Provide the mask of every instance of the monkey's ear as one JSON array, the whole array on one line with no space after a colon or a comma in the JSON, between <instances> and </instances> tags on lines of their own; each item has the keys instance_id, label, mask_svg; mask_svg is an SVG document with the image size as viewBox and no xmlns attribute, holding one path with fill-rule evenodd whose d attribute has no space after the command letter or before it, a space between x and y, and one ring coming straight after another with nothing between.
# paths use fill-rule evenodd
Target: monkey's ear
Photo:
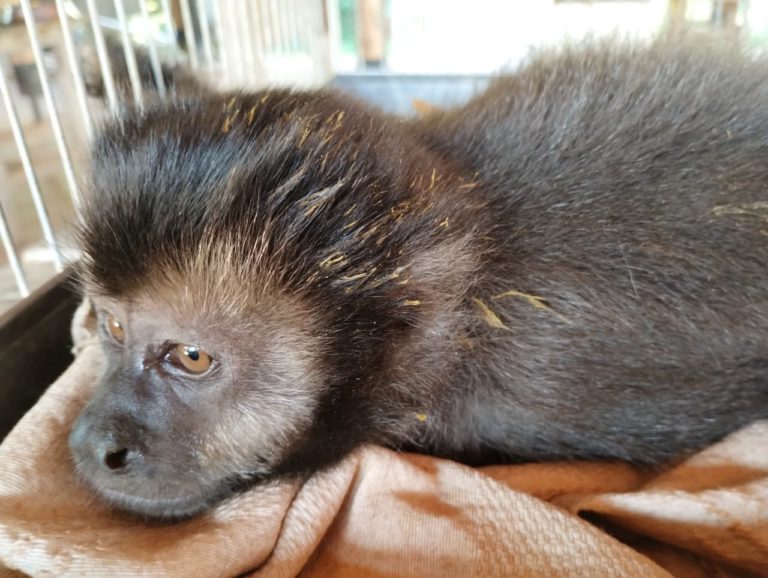
<instances>
[{"instance_id":1,"label":"monkey's ear","mask_svg":"<svg viewBox=\"0 0 768 578\"><path fill-rule=\"evenodd\" d=\"M82 351L86 346L98 338L98 321L95 309L90 299L86 296L75 312L71 327L71 334L73 342L72 352L75 356Z\"/></svg>"}]
</instances>

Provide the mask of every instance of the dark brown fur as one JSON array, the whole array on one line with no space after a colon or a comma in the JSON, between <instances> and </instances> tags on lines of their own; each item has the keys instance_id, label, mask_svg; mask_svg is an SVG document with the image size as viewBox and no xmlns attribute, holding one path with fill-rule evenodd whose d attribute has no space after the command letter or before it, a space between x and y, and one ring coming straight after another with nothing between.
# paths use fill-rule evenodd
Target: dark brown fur
<instances>
[{"instance_id":1,"label":"dark brown fur","mask_svg":"<svg viewBox=\"0 0 768 578\"><path fill-rule=\"evenodd\" d=\"M120 507L148 515L172 517L192 514L238 489L275 476L305 474L332 463L362 443L380 443L478 463L491 460L618 459L650 464L686 454L768 413L768 64L725 51L658 44L652 47L594 45L538 56L516 75L503 77L464 107L409 121L391 118L338 93L273 91L190 98L129 115L107 128L95 145L93 179L82 227L84 284L100 308L122 317L128 337L123 348L105 341L108 363L103 382L73 432L72 447L78 467L88 482ZM215 349L216 371L194 380L164 369L160 342L202 343ZM104 467L104 451L127 447L128 459L117 471Z\"/></svg>"}]
</instances>

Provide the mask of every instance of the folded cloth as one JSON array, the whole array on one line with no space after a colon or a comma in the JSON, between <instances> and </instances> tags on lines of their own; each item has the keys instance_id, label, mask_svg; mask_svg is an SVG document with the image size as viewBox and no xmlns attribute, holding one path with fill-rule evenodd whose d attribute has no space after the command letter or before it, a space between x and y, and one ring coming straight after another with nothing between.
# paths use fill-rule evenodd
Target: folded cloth
<instances>
[{"instance_id":1,"label":"folded cloth","mask_svg":"<svg viewBox=\"0 0 768 578\"><path fill-rule=\"evenodd\" d=\"M148 524L111 510L76 481L67 449L68 429L82 407L100 371L101 351L90 333L79 334L78 357L0 445L0 577L18 576L17 570L35 576L251 576L434 577L473 577L757 576L768 575L768 422L756 423L662 474L613 463L563 463L471 468L445 460L373 447L361 448L337 465L303 482L282 482L256 487L191 520L175 524Z\"/></svg>"}]
</instances>

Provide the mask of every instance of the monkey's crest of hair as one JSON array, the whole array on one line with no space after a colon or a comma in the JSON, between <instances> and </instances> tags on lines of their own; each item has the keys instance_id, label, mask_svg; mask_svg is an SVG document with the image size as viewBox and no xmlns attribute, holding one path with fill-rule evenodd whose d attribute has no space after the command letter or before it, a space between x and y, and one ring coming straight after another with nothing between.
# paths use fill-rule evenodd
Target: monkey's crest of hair
<instances>
[{"instance_id":1,"label":"monkey's crest of hair","mask_svg":"<svg viewBox=\"0 0 768 578\"><path fill-rule=\"evenodd\" d=\"M318 290L350 303L364 297L400 304L405 322L430 290L429 275L434 265L423 262L432 247L439 253L449 235L456 250L469 243L473 230L482 224L480 202L465 207L461 220L445 189L458 190L467 183L418 144L396 121L332 91L310 93L272 91L252 94L236 93L157 104L143 112L135 111L106 128L94 145L92 179L83 210L80 239L84 254L82 277L90 290L128 298L134 292L174 288L200 307L229 308L232 315L240 315L270 291L309 296ZM415 262L420 261L423 285L407 284Z\"/></svg>"}]
</instances>

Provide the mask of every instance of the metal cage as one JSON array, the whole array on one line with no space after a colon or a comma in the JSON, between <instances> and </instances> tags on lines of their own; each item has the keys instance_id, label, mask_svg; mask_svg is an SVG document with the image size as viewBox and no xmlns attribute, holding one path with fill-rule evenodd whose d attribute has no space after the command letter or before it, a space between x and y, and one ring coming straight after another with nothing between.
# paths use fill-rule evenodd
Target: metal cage
<instances>
[{"instance_id":1,"label":"metal cage","mask_svg":"<svg viewBox=\"0 0 768 578\"><path fill-rule=\"evenodd\" d=\"M17 149L5 151L5 187L0 187L0 238L5 252L0 257L0 311L5 310L55 273L62 271L75 256L67 230L76 217L88 140L104 117L118 112L128 101L141 107L148 82L161 98L169 80L163 76L181 62L198 78L218 88L276 85L319 85L330 77L327 7L322 0L83 0L62 0L33 4L31 0L19 0L19 10L5 9L0 44L0 86L5 112L0 128L10 130ZM99 98L92 97L94 84L101 88Z\"/></svg>"}]
</instances>

